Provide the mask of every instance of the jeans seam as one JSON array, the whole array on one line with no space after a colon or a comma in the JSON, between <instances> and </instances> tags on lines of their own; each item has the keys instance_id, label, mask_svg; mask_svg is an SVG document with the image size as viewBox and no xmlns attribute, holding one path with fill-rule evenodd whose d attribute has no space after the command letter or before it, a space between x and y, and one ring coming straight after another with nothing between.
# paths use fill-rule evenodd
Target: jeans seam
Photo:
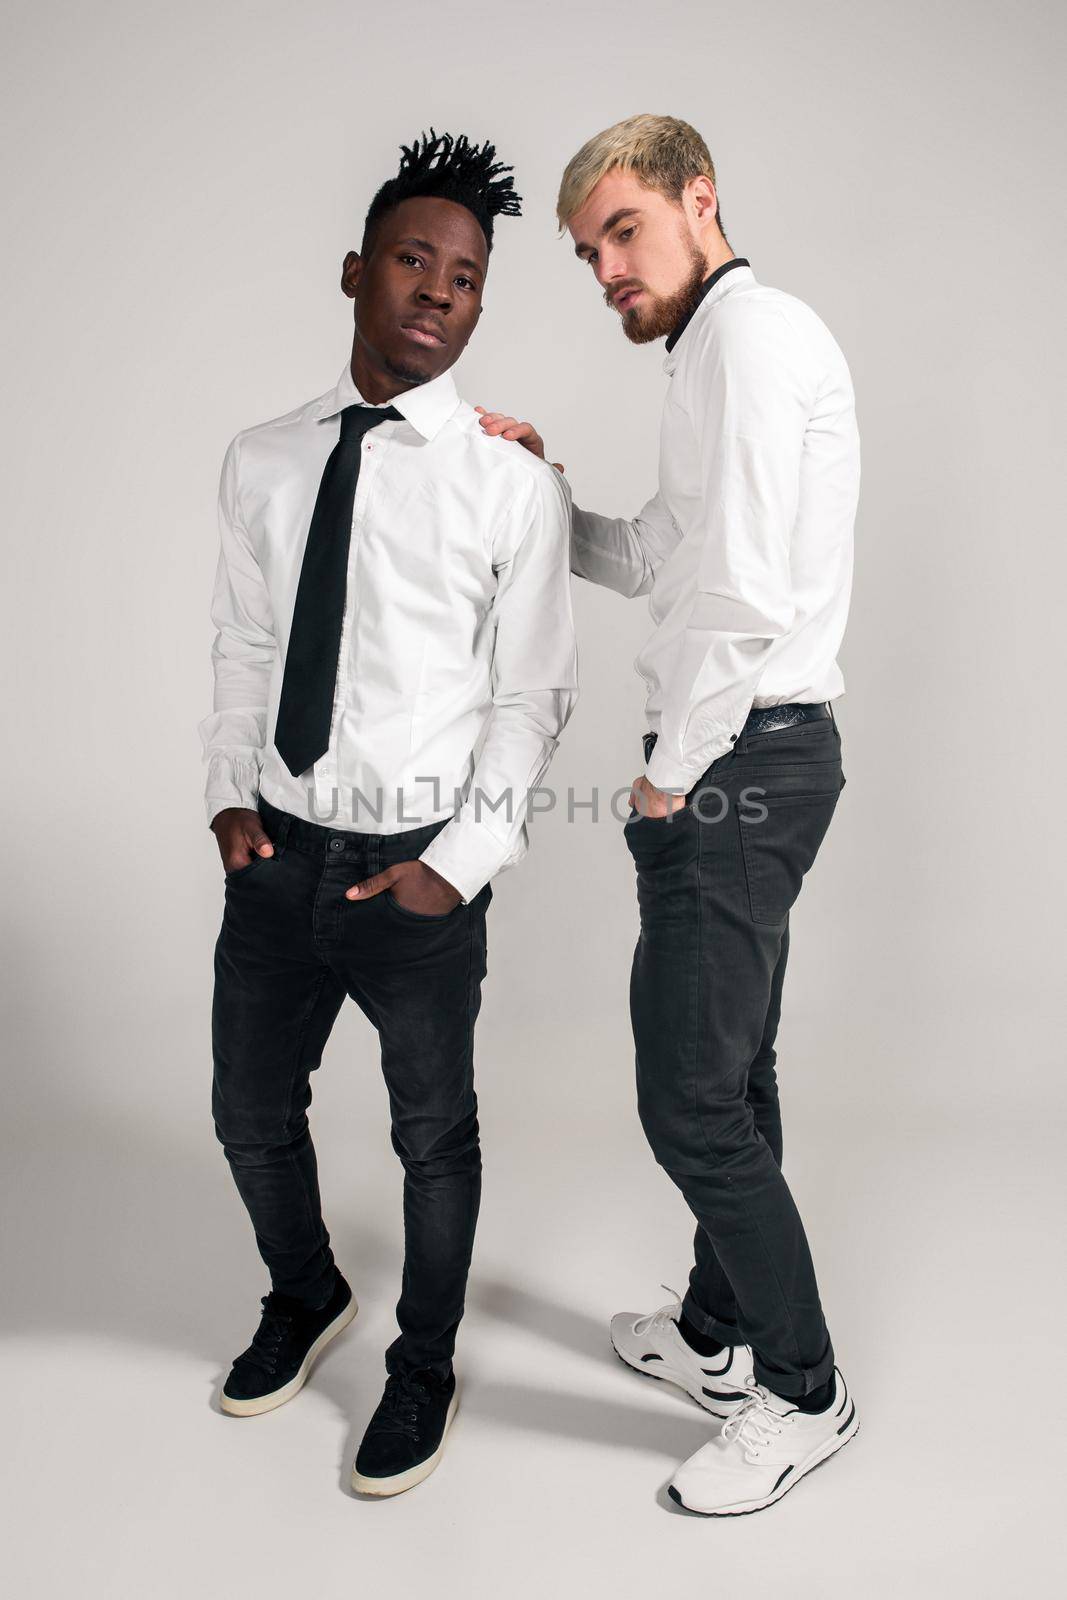
<instances>
[{"instance_id":1,"label":"jeans seam","mask_svg":"<svg viewBox=\"0 0 1067 1600\"><path fill-rule=\"evenodd\" d=\"M311 1018L320 1000L329 970L324 967L319 976L298 1031L293 1063L285 1098L285 1123L282 1134L291 1133L292 1123L292 1096L300 1065L303 1045ZM307 1218L311 1232L315 1232L315 1218L309 1191L300 1166L292 1150L292 1141L290 1137L286 1142L288 1159L297 1177L304 1200Z\"/></svg>"},{"instance_id":2,"label":"jeans seam","mask_svg":"<svg viewBox=\"0 0 1067 1600\"><path fill-rule=\"evenodd\" d=\"M698 834L696 850L695 874L697 923L697 934L695 943L694 1022L692 1033L694 1044L692 1080L692 1095L693 1109L710 1162L714 1164L715 1159L699 1104L697 1089L697 1075L696 1064L700 1061L701 1043L701 953L703 945L703 907L701 889L701 871L703 855L703 836Z\"/></svg>"},{"instance_id":3,"label":"jeans seam","mask_svg":"<svg viewBox=\"0 0 1067 1600\"><path fill-rule=\"evenodd\" d=\"M738 1323L728 1323L711 1313L705 1313L697 1304L690 1288L683 1299L683 1311L687 1319L703 1333L725 1344L733 1344L739 1342L736 1337L738 1330ZM686 1307L691 1307L694 1313L692 1316Z\"/></svg>"},{"instance_id":4,"label":"jeans seam","mask_svg":"<svg viewBox=\"0 0 1067 1600\"><path fill-rule=\"evenodd\" d=\"M791 1309L757 1218L753 1212L748 1198L742 1192L741 1196L750 1224L755 1230L785 1311L797 1361L801 1360L798 1340ZM701 873L703 856L701 842L698 840L696 865L697 899L697 993L698 1001L694 1034L696 1041L696 1057L699 1061L700 1021L700 1007L699 1003L703 920L702 915ZM710 1161L714 1164L716 1159L712 1151L704 1117L698 1110L698 1122ZM731 1175L728 1171L725 1175L728 1186L735 1191ZM696 1075L694 1071L694 1105L696 1105ZM744 1309L738 1301L738 1312L744 1315ZM754 1128L757 1137L761 1137Z\"/></svg>"},{"instance_id":5,"label":"jeans seam","mask_svg":"<svg viewBox=\"0 0 1067 1600\"><path fill-rule=\"evenodd\" d=\"M328 893L328 870L323 863L312 904L311 921L312 939L316 946L325 941L332 942L333 932L322 935L318 930L320 904L324 904ZM337 930L339 919L339 910L333 920L333 930ZM313 859L322 859L316 855Z\"/></svg>"},{"instance_id":6,"label":"jeans seam","mask_svg":"<svg viewBox=\"0 0 1067 1600\"><path fill-rule=\"evenodd\" d=\"M468 932L468 966L466 978L466 1040L465 1047L469 1059L473 1056L473 1023L472 1019L473 1005L472 985L474 934L474 918L469 915L467 920ZM473 1062L471 1061L472 1089L473 1087Z\"/></svg>"},{"instance_id":7,"label":"jeans seam","mask_svg":"<svg viewBox=\"0 0 1067 1600\"><path fill-rule=\"evenodd\" d=\"M760 1226L758 1218L753 1215L752 1219L759 1237L761 1246L775 1282L783 1306L786 1312L790 1334L793 1341L795 1359L805 1375L809 1371L802 1359L790 1302L784 1291ZM759 1354L754 1351L754 1356Z\"/></svg>"}]
</instances>

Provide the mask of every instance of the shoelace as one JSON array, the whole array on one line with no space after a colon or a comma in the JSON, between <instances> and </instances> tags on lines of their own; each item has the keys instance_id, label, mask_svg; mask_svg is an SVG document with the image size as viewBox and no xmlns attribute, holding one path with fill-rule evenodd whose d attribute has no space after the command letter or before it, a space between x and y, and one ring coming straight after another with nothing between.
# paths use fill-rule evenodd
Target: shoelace
<instances>
[{"instance_id":1,"label":"shoelace","mask_svg":"<svg viewBox=\"0 0 1067 1600\"><path fill-rule=\"evenodd\" d=\"M261 1302L263 1309L262 1319L250 1346L238 1359L238 1363L248 1366L257 1367L273 1375L277 1368L280 1351L292 1328L293 1322L292 1315L268 1308L268 1296L263 1296Z\"/></svg>"},{"instance_id":2,"label":"shoelace","mask_svg":"<svg viewBox=\"0 0 1067 1600\"><path fill-rule=\"evenodd\" d=\"M420 1409L428 1403L430 1397L427 1388L409 1373L392 1374L388 1377L376 1420L377 1427L386 1431L398 1432L411 1437L417 1441Z\"/></svg>"},{"instance_id":3,"label":"shoelace","mask_svg":"<svg viewBox=\"0 0 1067 1600\"><path fill-rule=\"evenodd\" d=\"M681 1312L682 1299L669 1285L661 1284L661 1287L674 1297L672 1302L638 1319L633 1326L634 1333L641 1337L652 1328L663 1330L670 1322L677 1322Z\"/></svg>"},{"instance_id":4,"label":"shoelace","mask_svg":"<svg viewBox=\"0 0 1067 1600\"><path fill-rule=\"evenodd\" d=\"M726 1421L722 1430L722 1438L737 1443L750 1456L757 1456L764 1447L772 1442L792 1423L792 1414L784 1416L771 1405L768 1390L755 1382L754 1375L750 1374L742 1388L750 1396L733 1416Z\"/></svg>"}]
</instances>

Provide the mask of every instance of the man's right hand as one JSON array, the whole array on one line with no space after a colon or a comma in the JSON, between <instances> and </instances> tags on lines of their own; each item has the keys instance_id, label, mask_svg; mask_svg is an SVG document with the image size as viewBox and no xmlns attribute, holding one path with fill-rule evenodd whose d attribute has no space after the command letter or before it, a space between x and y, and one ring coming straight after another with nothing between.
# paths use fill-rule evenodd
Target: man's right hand
<instances>
[{"instance_id":1,"label":"man's right hand","mask_svg":"<svg viewBox=\"0 0 1067 1600\"><path fill-rule=\"evenodd\" d=\"M512 418L505 413L491 412L480 406L475 406L475 410L479 413L482 429L490 436L502 436L507 439L519 442L527 449L541 459L545 459L544 441L531 423ZM554 462L553 466L562 473L566 470L562 463Z\"/></svg>"},{"instance_id":2,"label":"man's right hand","mask_svg":"<svg viewBox=\"0 0 1067 1600\"><path fill-rule=\"evenodd\" d=\"M211 823L211 830L215 833L226 874L250 863L254 856L268 857L274 855L273 846L263 827L259 810L231 807L218 812Z\"/></svg>"}]
</instances>

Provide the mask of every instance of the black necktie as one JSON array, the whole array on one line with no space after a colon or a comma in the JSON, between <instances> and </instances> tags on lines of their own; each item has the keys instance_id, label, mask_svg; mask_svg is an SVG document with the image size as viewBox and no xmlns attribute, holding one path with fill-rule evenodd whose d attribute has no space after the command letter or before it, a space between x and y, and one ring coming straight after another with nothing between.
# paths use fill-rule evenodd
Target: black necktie
<instances>
[{"instance_id":1,"label":"black necktie","mask_svg":"<svg viewBox=\"0 0 1067 1600\"><path fill-rule=\"evenodd\" d=\"M296 777L308 769L328 748L346 589L346 579L354 501L364 434L387 420L404 420L394 407L374 408L356 404L342 410L340 436L324 467L303 557L285 663L274 742L289 771Z\"/></svg>"}]
</instances>

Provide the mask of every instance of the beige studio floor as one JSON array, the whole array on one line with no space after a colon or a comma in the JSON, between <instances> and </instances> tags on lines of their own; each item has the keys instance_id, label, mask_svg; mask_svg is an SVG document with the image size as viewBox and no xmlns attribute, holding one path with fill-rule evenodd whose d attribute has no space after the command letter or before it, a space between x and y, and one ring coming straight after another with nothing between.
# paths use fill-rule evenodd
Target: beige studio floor
<instances>
[{"instance_id":1,"label":"beige studio floor","mask_svg":"<svg viewBox=\"0 0 1067 1600\"><path fill-rule=\"evenodd\" d=\"M659 1591L810 1598L996 1596L1010 1591L1024 1549L1031 1596L1056 1593L1060 1442L1043 1424L1051 1339L1064 1314L1048 1229L1057 1130L996 1115L956 1117L935 1102L920 1117L871 1087L891 1082L913 1041L907 1016L889 1007L877 1027L856 1026L818 978L816 953L796 938L795 991L782 1028L789 1172L809 1221L840 1359L857 1396L863 1424L854 1444L773 1510L729 1524L682 1515L664 1496L673 1465L701 1444L710 1425L687 1398L627 1372L609 1351L604 1324L612 1309L660 1304L660 1281L684 1286L688 1213L650 1161L632 1110L627 1029L567 1030L533 986L488 994L479 1040L485 1178L482 1219L461 1350L463 1402L442 1467L420 1488L386 1505L355 1501L346 1487L352 1455L379 1392L398 1279L399 1172L385 1139L385 1105L367 1025L348 1007L328 1050L314 1109L334 1243L363 1307L296 1401L261 1420L223 1418L212 1401L222 1363L251 1333L262 1283L190 1063L204 1023L176 1003L142 1078L55 1109L35 1098L40 1126L12 1127L3 1169L8 1184L3 1488L11 1594L48 1597L316 1596L638 1596ZM594 981L620 998L629 930L623 917L594 964ZM498 892L494 965L524 934L507 920L518 886ZM77 1028L56 1022L56 1035L77 1050Z\"/></svg>"}]
</instances>

